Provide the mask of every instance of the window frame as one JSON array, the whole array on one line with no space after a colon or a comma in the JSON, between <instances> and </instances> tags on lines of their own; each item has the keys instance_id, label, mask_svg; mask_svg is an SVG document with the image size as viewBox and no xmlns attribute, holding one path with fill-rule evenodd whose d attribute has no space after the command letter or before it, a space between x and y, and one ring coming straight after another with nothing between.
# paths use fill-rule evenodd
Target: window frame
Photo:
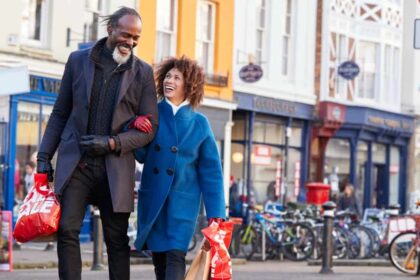
<instances>
[{"instance_id":1,"label":"window frame","mask_svg":"<svg viewBox=\"0 0 420 280\"><path fill-rule=\"evenodd\" d=\"M281 75L284 77L289 77L293 71L292 66L293 49L294 31L295 25L294 21L295 15L295 7L293 0L284 0L283 22L283 26L281 38L281 50L282 48L281 57ZM285 39L287 39L287 53L285 50ZM287 30L287 24L289 18L289 30Z\"/></svg>"},{"instance_id":2,"label":"window frame","mask_svg":"<svg viewBox=\"0 0 420 280\"><path fill-rule=\"evenodd\" d=\"M356 80L356 95L357 99L369 102L374 102L378 100L379 85L379 77L381 73L377 70L379 70L381 66L380 55L380 44L377 42L365 40L361 40L357 42L357 60L360 64L360 72ZM375 47L374 70L372 71L366 71L365 67L365 63L362 59L360 55L361 51L361 44L367 44L371 44ZM365 83L365 74L374 74L373 84L374 88L373 87L372 97L366 97L368 92L366 90L366 86L364 83L362 94L360 91L360 84L361 82Z\"/></svg>"},{"instance_id":3,"label":"window frame","mask_svg":"<svg viewBox=\"0 0 420 280\"><path fill-rule=\"evenodd\" d=\"M156 27L156 50L154 58L156 63L162 62L161 61L168 56L164 56L164 50L166 50L166 47L163 47L162 43L159 39L161 35L169 35L170 40L169 51L168 49L169 56L175 56L176 54L177 29L178 28L177 24L178 18L178 0L157 0L156 4L157 9L156 14L157 18ZM158 14L161 9L159 3L162 3L162 1L170 1L170 6L169 15L172 27L172 30L168 29L164 29L160 23L161 16Z\"/></svg>"},{"instance_id":4,"label":"window frame","mask_svg":"<svg viewBox=\"0 0 420 280\"><path fill-rule=\"evenodd\" d=\"M23 31L25 23L23 11L21 17L22 18L20 34L21 38L21 44L41 48L46 48L49 37L49 27L47 23L50 11L50 7L51 1L49 0L41 0L41 7L40 26L40 30L39 39L28 38L31 32L28 27L28 33L26 38L24 35L24 31ZM31 2L35 2L38 0L27 0L27 7L29 12L31 6ZM26 24L29 25L31 16L32 15L28 14ZM25 9L26 3L23 4L24 7L23 10Z\"/></svg>"},{"instance_id":5,"label":"window frame","mask_svg":"<svg viewBox=\"0 0 420 280\"><path fill-rule=\"evenodd\" d=\"M199 62L206 74L213 73L214 69L215 57L215 46L216 36L215 32L216 24L216 18L217 8L215 3L211 1L205 0L200 0L197 5L196 38L196 49L195 47L197 61ZM211 7L211 17L210 15L211 22L210 39L204 39L201 33L202 28L201 9L202 5L206 5ZM203 49L204 44L208 44L209 48L209 54L206 61L204 59L197 56L199 48Z\"/></svg>"}]
</instances>

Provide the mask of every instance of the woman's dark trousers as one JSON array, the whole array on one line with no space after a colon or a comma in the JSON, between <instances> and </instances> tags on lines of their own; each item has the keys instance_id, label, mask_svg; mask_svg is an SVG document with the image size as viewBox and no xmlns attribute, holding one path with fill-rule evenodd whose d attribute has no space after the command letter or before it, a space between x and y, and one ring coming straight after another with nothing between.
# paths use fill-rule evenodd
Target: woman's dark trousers
<instances>
[{"instance_id":1,"label":"woman's dark trousers","mask_svg":"<svg viewBox=\"0 0 420 280\"><path fill-rule=\"evenodd\" d=\"M176 250L172 250L165 252L153 252L153 256L152 256L156 278L158 280L183 280L185 276L186 265L185 264L185 259L186 253L182 251Z\"/></svg>"}]
</instances>

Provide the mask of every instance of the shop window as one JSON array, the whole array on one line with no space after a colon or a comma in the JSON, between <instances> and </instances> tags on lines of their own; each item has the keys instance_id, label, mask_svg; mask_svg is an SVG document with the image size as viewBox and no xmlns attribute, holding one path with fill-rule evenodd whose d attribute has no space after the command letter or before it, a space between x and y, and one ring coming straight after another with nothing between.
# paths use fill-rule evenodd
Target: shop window
<instances>
[{"instance_id":1,"label":"shop window","mask_svg":"<svg viewBox=\"0 0 420 280\"><path fill-rule=\"evenodd\" d=\"M176 48L176 31L177 9L177 0L157 0L157 20L156 49L155 62L159 63L163 59L170 56L175 56Z\"/></svg>"},{"instance_id":2,"label":"shop window","mask_svg":"<svg viewBox=\"0 0 420 280\"><path fill-rule=\"evenodd\" d=\"M246 131L246 115L244 114L234 114L233 118L233 122L234 124L232 128L232 140L238 140L242 141L246 139L245 133Z\"/></svg>"},{"instance_id":3,"label":"shop window","mask_svg":"<svg viewBox=\"0 0 420 280\"><path fill-rule=\"evenodd\" d=\"M355 193L357 200L359 203L359 209L362 209L362 205L364 200L364 194L366 178L366 168L368 157L368 145L367 143L363 141L359 141L358 145L357 146L357 165L356 167L357 181L354 187L355 187Z\"/></svg>"},{"instance_id":4,"label":"shop window","mask_svg":"<svg viewBox=\"0 0 420 280\"><path fill-rule=\"evenodd\" d=\"M214 61L214 55L215 33L215 20L216 6L213 2L209 1L202 1L204 0L198 2L197 20L196 37L196 58L206 73L213 73Z\"/></svg>"},{"instance_id":5,"label":"shop window","mask_svg":"<svg viewBox=\"0 0 420 280\"><path fill-rule=\"evenodd\" d=\"M292 146L297 147L301 147L302 143L302 127L292 127L291 130L291 135L289 139L289 145Z\"/></svg>"},{"instance_id":6,"label":"shop window","mask_svg":"<svg viewBox=\"0 0 420 280\"><path fill-rule=\"evenodd\" d=\"M389 189L389 205L395 204L399 203L399 191L400 165L399 167L400 160L400 156L399 149L396 147L391 147L390 169L389 172L390 176Z\"/></svg>"},{"instance_id":7,"label":"shop window","mask_svg":"<svg viewBox=\"0 0 420 280\"><path fill-rule=\"evenodd\" d=\"M333 174L338 175L338 186L340 191L342 191L345 183L349 182L350 166L350 144L348 139L341 139L333 138L329 140L327 145L325 158L324 169L324 181L330 183L331 180L330 177Z\"/></svg>"},{"instance_id":8,"label":"shop window","mask_svg":"<svg viewBox=\"0 0 420 280\"><path fill-rule=\"evenodd\" d=\"M277 145L281 145L285 143L285 128L284 123L280 122L278 123L274 123L271 117L269 122L267 119L261 116L254 122L254 126L253 141L256 142L273 144Z\"/></svg>"},{"instance_id":9,"label":"shop window","mask_svg":"<svg viewBox=\"0 0 420 280\"><path fill-rule=\"evenodd\" d=\"M386 146L382 144L374 143L372 143L372 160L374 163L378 163L385 164L385 158Z\"/></svg>"},{"instance_id":10,"label":"shop window","mask_svg":"<svg viewBox=\"0 0 420 280\"><path fill-rule=\"evenodd\" d=\"M103 0L85 0L84 25L83 38L83 42L93 42L98 40L99 18L100 15L103 14L104 5Z\"/></svg>"}]
</instances>

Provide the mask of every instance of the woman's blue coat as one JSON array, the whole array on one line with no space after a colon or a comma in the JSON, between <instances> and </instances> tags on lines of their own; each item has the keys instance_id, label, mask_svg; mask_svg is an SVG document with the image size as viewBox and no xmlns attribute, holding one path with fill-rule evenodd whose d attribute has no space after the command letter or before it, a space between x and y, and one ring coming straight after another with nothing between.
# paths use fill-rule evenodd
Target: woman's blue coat
<instances>
[{"instance_id":1,"label":"woman's blue coat","mask_svg":"<svg viewBox=\"0 0 420 280\"><path fill-rule=\"evenodd\" d=\"M164 100L158 104L160 121L158 131L153 141L147 148L136 150L135 154L137 161L145 163L139 192L138 213L138 230L135 245L140 251L146 243L148 249L156 252L160 252L177 249L186 252L194 231L200 206L200 199L202 195L206 211L207 218L218 217L225 218L225 204L221 164L216 142L209 123L207 119L203 114L193 111L190 105L182 106L174 116L171 106Z\"/></svg>"}]
</instances>

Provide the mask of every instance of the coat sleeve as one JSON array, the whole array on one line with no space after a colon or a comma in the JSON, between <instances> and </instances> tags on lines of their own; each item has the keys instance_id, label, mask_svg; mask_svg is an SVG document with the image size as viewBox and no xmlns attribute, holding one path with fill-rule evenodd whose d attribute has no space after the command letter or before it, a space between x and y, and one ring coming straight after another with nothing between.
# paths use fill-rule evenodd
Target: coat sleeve
<instances>
[{"instance_id":1,"label":"coat sleeve","mask_svg":"<svg viewBox=\"0 0 420 280\"><path fill-rule=\"evenodd\" d=\"M155 84L153 76L153 71L149 65L145 70L146 74L143 80L143 85L141 88L141 98L138 110L136 115L151 115L150 121L151 121L154 130L150 133L143 133L135 129L130 129L124 132L117 134L121 144L121 154L131 152L135 149L140 148L145 146L152 141L156 133L158 127L159 117L158 119L157 98Z\"/></svg>"},{"instance_id":2,"label":"coat sleeve","mask_svg":"<svg viewBox=\"0 0 420 280\"><path fill-rule=\"evenodd\" d=\"M69 58L66 64L60 87L58 96L47 124L41 144L38 152L42 152L46 153L52 157L54 154L58 146L62 132L66 124L70 114L72 110L73 101L72 100L73 96L72 87L72 59L73 52L69 57Z\"/></svg>"},{"instance_id":3,"label":"coat sleeve","mask_svg":"<svg viewBox=\"0 0 420 280\"><path fill-rule=\"evenodd\" d=\"M207 216L207 218L221 218L225 219L226 205L224 195L224 191L222 169L219 154L214 136L206 119L206 126L204 130L207 135L201 144L199 149L198 170L198 175L200 187L202 194Z\"/></svg>"}]
</instances>

